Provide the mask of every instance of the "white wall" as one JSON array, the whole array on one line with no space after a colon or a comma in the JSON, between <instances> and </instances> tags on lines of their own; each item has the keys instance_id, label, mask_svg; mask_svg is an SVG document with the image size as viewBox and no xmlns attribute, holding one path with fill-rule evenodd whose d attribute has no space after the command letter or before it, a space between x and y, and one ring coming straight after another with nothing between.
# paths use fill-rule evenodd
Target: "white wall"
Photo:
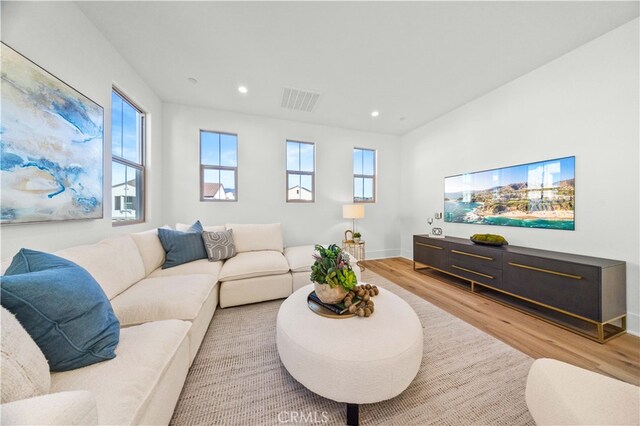
<instances>
[{"instance_id":1,"label":"white wall","mask_svg":"<svg viewBox=\"0 0 640 426\"><path fill-rule=\"evenodd\" d=\"M104 107L104 151L104 220L55 222L41 224L9 225L1 227L2 259L10 257L22 247L48 251L52 251L77 244L94 242L109 235L145 229L161 224L161 164L162 160L161 121L162 106L161 101L85 16L73 2L1 2L2 41ZM111 172L110 155L111 151L110 126L111 89L114 84L146 111L148 121L147 164L147 224L112 228L110 216L111 208L110 192Z\"/></svg>"},{"instance_id":2,"label":"white wall","mask_svg":"<svg viewBox=\"0 0 640 426\"><path fill-rule=\"evenodd\" d=\"M576 232L446 224L445 233L462 237L489 230L503 234L513 244L619 259L627 261L629 329L639 332L639 194L638 19L400 138L240 114L164 104L72 2L2 2L2 40L53 74L102 105L105 110L105 220L8 226L1 227L2 259L12 256L21 246L50 251L78 244L94 242L109 235L151 228L168 222L201 220L206 223L247 222L283 222L287 244L339 241L350 222L341 218L341 205L351 201L352 147L357 146L378 149L378 203L366 205L366 218L358 222L370 257L397 255L402 242L402 255L411 258L411 235L426 232L426 218L443 207L443 176L570 155L576 155ZM148 112L147 175L147 224L112 228L110 218L110 90L114 83ZM198 130L202 128L239 133L239 202L235 203L200 202L198 191ZM285 142L287 138L316 142L317 157L316 204L285 203Z\"/></svg>"},{"instance_id":3,"label":"white wall","mask_svg":"<svg viewBox=\"0 0 640 426\"><path fill-rule=\"evenodd\" d=\"M443 183L446 176L572 155L576 155L576 231L567 231L459 224L445 224L445 234L466 238L473 234L490 232L504 235L511 244L622 260L627 262L627 301L630 331L638 334L640 293L639 288L639 194L639 90L638 19L625 25L514 81L402 137L402 198L408 205L402 211L402 256L412 258L412 234L427 232L426 218L443 209Z\"/></svg>"},{"instance_id":4,"label":"white wall","mask_svg":"<svg viewBox=\"0 0 640 426\"><path fill-rule=\"evenodd\" d=\"M342 205L352 202L353 147L375 148L378 156L377 204L366 204L366 217L358 221L358 227L367 243L367 257L398 256L400 247L399 222L399 137L280 120L243 114L169 104L164 104L163 117L165 165L164 169L165 219L172 225L177 221L190 223L198 219L206 224L282 222L287 245L342 242L344 230L351 227L351 221L342 219ZM200 202L199 201L199 129L238 133L238 202ZM314 142L316 146L316 203L286 203L285 162L285 143L287 139Z\"/></svg>"}]
</instances>

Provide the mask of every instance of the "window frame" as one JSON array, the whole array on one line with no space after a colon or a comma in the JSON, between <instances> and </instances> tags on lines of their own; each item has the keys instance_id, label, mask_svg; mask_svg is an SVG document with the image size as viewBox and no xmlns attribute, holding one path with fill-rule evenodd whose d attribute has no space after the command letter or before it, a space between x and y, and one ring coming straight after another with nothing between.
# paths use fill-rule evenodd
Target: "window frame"
<instances>
[{"instance_id":1,"label":"window frame","mask_svg":"<svg viewBox=\"0 0 640 426\"><path fill-rule=\"evenodd\" d=\"M199 157L198 159L200 167L200 202L237 202L239 197L238 184L239 152L239 138L237 133L224 132L220 131L203 129L199 129ZM226 166L206 165L202 163L202 136L203 132L210 133L214 133L220 135L234 136L236 140L236 167ZM203 194L204 186L204 176L206 170L211 170L234 171L234 180L235 190L234 199L226 199L205 198ZM221 151L221 141L218 148ZM219 158L222 158L220 151L219 153Z\"/></svg>"},{"instance_id":2,"label":"window frame","mask_svg":"<svg viewBox=\"0 0 640 426\"><path fill-rule=\"evenodd\" d=\"M354 167L352 180L353 198L353 203L376 203L377 199L377 149L357 147L354 146L352 153L352 157L355 150L368 151L373 152L373 175L361 174L356 174ZM372 194L372 200L356 200L355 191L355 178L371 178L373 183ZM364 164L362 170L364 173ZM364 191L363 196L364 198Z\"/></svg>"},{"instance_id":3,"label":"window frame","mask_svg":"<svg viewBox=\"0 0 640 426\"><path fill-rule=\"evenodd\" d=\"M287 203L315 203L315 193L316 185L315 178L316 160L315 143L291 139L286 139L285 142L285 199ZM313 146L313 172L290 170L288 168L288 153L287 151L289 142L300 144L305 144ZM291 174L311 176L312 185L311 196L311 200L295 199L289 199L289 175ZM299 158L301 158L300 150L299 152ZM300 189L302 189L301 185Z\"/></svg>"},{"instance_id":4,"label":"window frame","mask_svg":"<svg viewBox=\"0 0 640 426\"><path fill-rule=\"evenodd\" d=\"M133 108L140 114L140 145L139 149L140 163L136 163L119 156L113 154L113 141L112 139L113 131L111 131L111 170L113 173L113 163L115 163L138 170L140 174L141 181L139 185L141 198L140 205L141 210L139 218L114 221L113 216L111 218L112 226L123 226L139 224L146 222L146 153L147 131L147 113L126 95L117 86L112 86L112 93L114 92ZM113 194L113 178L111 184L110 202L114 203ZM114 117L110 116L110 127L112 125ZM113 101L111 104L111 114L113 110ZM126 202L121 201L126 206Z\"/></svg>"}]
</instances>

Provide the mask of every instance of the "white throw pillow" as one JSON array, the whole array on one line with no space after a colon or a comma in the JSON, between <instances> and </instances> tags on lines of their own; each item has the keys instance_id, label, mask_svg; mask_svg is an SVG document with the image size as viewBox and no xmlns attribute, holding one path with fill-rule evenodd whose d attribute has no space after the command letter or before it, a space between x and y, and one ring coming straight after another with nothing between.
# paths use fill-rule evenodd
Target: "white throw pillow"
<instances>
[{"instance_id":1,"label":"white throw pillow","mask_svg":"<svg viewBox=\"0 0 640 426\"><path fill-rule=\"evenodd\" d=\"M284 249L283 236L280 222L272 224L227 224L225 228L233 230L233 236L236 249L238 253L244 252L270 250L278 251L282 253Z\"/></svg>"},{"instance_id":2,"label":"white throw pillow","mask_svg":"<svg viewBox=\"0 0 640 426\"><path fill-rule=\"evenodd\" d=\"M1 358L0 362L1 372L1 400L2 404L18 400L39 396L50 392L51 378L47 361L40 349L12 313L1 307Z\"/></svg>"}]
</instances>

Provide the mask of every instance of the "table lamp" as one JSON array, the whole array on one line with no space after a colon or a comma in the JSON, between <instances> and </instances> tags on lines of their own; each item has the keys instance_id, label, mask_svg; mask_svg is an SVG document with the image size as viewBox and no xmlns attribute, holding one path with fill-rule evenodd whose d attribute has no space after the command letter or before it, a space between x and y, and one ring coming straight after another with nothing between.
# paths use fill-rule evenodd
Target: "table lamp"
<instances>
[{"instance_id":1,"label":"table lamp","mask_svg":"<svg viewBox=\"0 0 640 426\"><path fill-rule=\"evenodd\" d=\"M356 231L355 224L355 219L365 218L365 206L361 204L350 204L346 205L343 205L343 219L352 219L352 223L353 231Z\"/></svg>"}]
</instances>

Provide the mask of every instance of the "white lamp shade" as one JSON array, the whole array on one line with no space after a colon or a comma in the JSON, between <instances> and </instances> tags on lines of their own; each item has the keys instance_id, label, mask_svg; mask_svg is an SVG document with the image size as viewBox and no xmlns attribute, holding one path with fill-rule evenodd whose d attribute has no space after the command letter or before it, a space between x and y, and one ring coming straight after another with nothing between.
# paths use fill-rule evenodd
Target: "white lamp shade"
<instances>
[{"instance_id":1,"label":"white lamp shade","mask_svg":"<svg viewBox=\"0 0 640 426\"><path fill-rule=\"evenodd\" d=\"M343 218L348 219L359 219L365 217L365 206L361 204L349 204L347 205L343 205Z\"/></svg>"}]
</instances>

